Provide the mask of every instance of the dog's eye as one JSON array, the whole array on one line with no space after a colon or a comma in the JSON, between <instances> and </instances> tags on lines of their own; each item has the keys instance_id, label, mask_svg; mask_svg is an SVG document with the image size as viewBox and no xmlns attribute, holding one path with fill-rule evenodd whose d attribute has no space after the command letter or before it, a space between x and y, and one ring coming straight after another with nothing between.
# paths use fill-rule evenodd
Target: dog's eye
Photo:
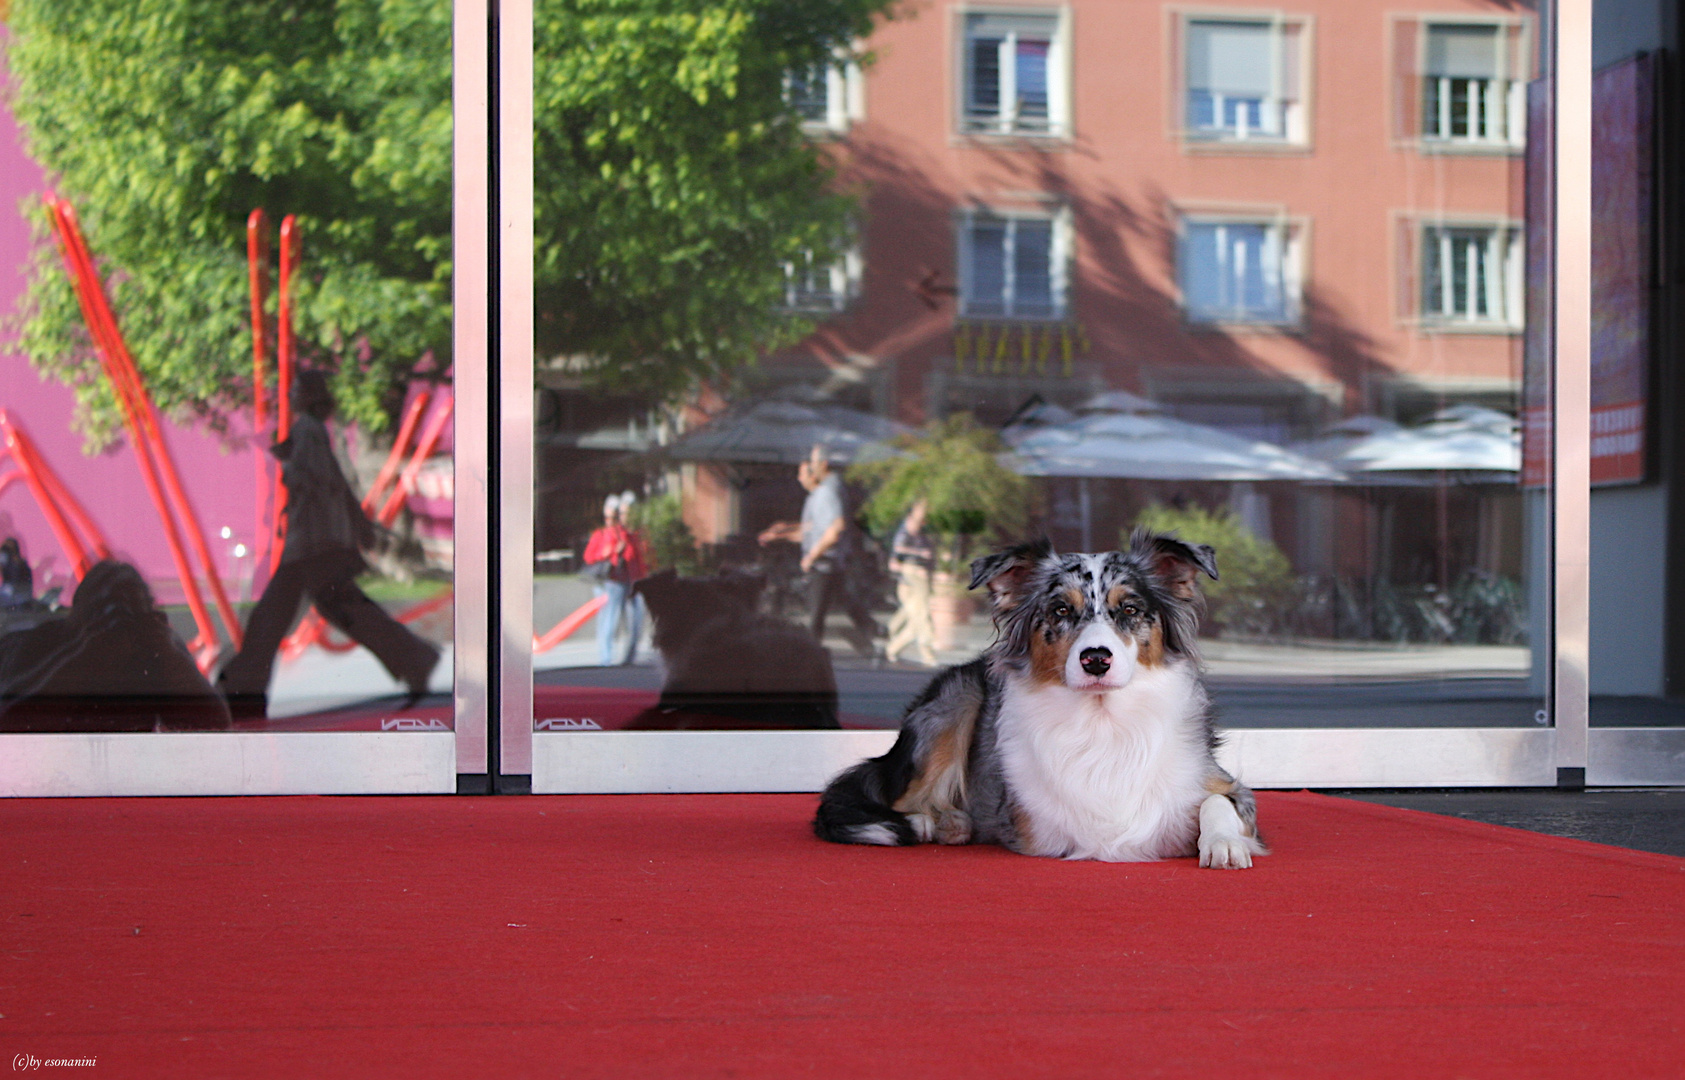
<instances>
[{"instance_id":1,"label":"dog's eye","mask_svg":"<svg viewBox=\"0 0 1685 1080\"><path fill-rule=\"evenodd\" d=\"M1068 605L1062 603L1055 605L1052 611L1053 618L1064 619L1070 617L1072 610Z\"/></svg>"},{"instance_id":2,"label":"dog's eye","mask_svg":"<svg viewBox=\"0 0 1685 1080\"><path fill-rule=\"evenodd\" d=\"M1132 618L1137 616L1141 613L1141 609L1137 606L1132 604L1125 604L1121 610L1124 615Z\"/></svg>"}]
</instances>

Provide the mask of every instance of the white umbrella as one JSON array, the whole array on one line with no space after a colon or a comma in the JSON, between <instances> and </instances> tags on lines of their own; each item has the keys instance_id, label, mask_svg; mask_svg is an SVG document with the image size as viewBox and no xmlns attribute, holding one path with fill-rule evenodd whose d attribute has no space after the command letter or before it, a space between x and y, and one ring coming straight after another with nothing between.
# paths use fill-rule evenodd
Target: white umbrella
<instances>
[{"instance_id":1,"label":"white umbrella","mask_svg":"<svg viewBox=\"0 0 1685 1080\"><path fill-rule=\"evenodd\" d=\"M1082 416L1070 422L1044 426L1016 424L1001 433L1017 455L1011 466L1024 475L1181 481L1337 481L1341 476L1335 468L1272 444L1165 415L1157 404L1119 390L1085 402Z\"/></svg>"},{"instance_id":2,"label":"white umbrella","mask_svg":"<svg viewBox=\"0 0 1685 1080\"><path fill-rule=\"evenodd\" d=\"M912 429L885 418L835 404L798 402L772 399L734 408L680 437L668 448L670 456L681 459L794 465L806 459L813 445L827 446L832 463L850 463L869 447L878 452L886 452L882 445Z\"/></svg>"},{"instance_id":3,"label":"white umbrella","mask_svg":"<svg viewBox=\"0 0 1685 1080\"><path fill-rule=\"evenodd\" d=\"M1298 452L1325 462L1344 472L1349 483L1368 485L1431 485L1451 481L1463 483L1515 483L1521 469L1521 439L1518 421L1504 413L1473 405L1457 405L1438 412L1419 426L1406 428L1377 417L1351 417L1328 429L1316 439L1293 446Z\"/></svg>"}]
</instances>

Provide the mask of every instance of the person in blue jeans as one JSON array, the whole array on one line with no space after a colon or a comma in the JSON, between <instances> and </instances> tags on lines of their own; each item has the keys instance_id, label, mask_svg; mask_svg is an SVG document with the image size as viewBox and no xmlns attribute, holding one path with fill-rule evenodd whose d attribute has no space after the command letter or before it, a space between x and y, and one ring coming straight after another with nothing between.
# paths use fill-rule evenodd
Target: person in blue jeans
<instances>
[{"instance_id":1,"label":"person in blue jeans","mask_svg":"<svg viewBox=\"0 0 1685 1080\"><path fill-rule=\"evenodd\" d=\"M634 663L642 629L642 608L639 600L631 594L631 585L644 576L645 569L638 537L628 528L626 519L637 498L632 491L617 495L609 495L604 504L604 525L591 534L584 553L584 563L601 579L595 590L606 599L596 618L599 664L603 666ZM623 613L629 615L631 638L625 657L617 660L615 656L614 639Z\"/></svg>"}]
</instances>

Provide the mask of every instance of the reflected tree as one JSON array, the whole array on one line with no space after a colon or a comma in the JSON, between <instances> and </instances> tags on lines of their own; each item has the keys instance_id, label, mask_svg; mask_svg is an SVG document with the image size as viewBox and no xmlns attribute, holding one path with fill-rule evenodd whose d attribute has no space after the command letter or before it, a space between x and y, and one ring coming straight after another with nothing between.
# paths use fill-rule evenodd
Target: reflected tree
<instances>
[{"instance_id":1,"label":"reflected tree","mask_svg":"<svg viewBox=\"0 0 1685 1080\"><path fill-rule=\"evenodd\" d=\"M254 207L298 216L306 245L296 324L306 358L331 369L342 415L374 429L386 427L418 365L441 375L450 365L451 6L443 0L13 0L8 21L11 104L34 154L81 213L137 362L161 407L220 423L251 400L244 221ZM543 355L568 358L593 383L673 395L801 335L807 326L778 310L786 264L805 251L826 259L841 241L853 200L835 192L823 151L806 140L784 91L785 73L832 61L865 36L889 0L538 0L536 21L538 332ZM28 298L13 335L39 370L76 388L82 428L93 447L112 441L121 424L40 210Z\"/></svg>"}]
</instances>

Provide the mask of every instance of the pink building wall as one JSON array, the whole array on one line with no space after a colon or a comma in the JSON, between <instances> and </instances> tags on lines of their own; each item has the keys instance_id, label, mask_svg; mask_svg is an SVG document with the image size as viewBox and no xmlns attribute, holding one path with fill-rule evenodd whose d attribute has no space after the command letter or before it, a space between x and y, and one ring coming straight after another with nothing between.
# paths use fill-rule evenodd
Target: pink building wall
<instances>
[{"instance_id":1,"label":"pink building wall","mask_svg":"<svg viewBox=\"0 0 1685 1080\"><path fill-rule=\"evenodd\" d=\"M99 526L116 556L139 566L164 603L180 598L177 576L163 532L126 438L97 457L83 453L81 437L72 430L74 399L68 387L42 379L8 341L0 340L0 403L26 430L41 454ZM202 431L166 423L164 434L223 578L243 597L252 558L236 559L232 553L238 542L251 549L255 530L254 468L249 447ZM15 317L24 296L31 238L23 207L48 189L42 168L25 153L23 138L9 110L0 103L0 320ZM0 497L0 536L16 535L35 570L37 589L69 583L69 563L26 486L12 483ZM227 541L219 535L225 526L233 533Z\"/></svg>"},{"instance_id":2,"label":"pink building wall","mask_svg":"<svg viewBox=\"0 0 1685 1080\"><path fill-rule=\"evenodd\" d=\"M1300 382L1341 392L1337 412L1375 411L1382 387L1396 383L1451 384L1475 378L1500 384L1520 377L1520 333L1426 331L1407 316L1400 222L1444 214L1517 221L1523 214L1520 152L1434 153L1400 137L1397 120L1399 15L1386 0L1300 0L1284 12L1308 25L1309 142L1282 148L1184 143L1175 130L1180 61L1174 16L1266 16L1276 9L1262 5L1185 6L1156 0L1080 0L1010 9L1066 13L1071 22L1071 134L1064 139L966 135L956 129L960 21L967 12L989 9L945 0L924 0L904 5L868 42L877 59L864 73L864 117L830 145L845 187L865 193L863 297L848 313L825 324L801 351L833 366L850 361L887 372L898 418L915 423L927 417L927 377L953 367L955 306L921 297L918 282L956 283L954 212L963 207L1030 208L1047 199L1072 208L1076 235L1071 316L1093 343L1080 368L1119 388L1150 392L1152 375L1178 369ZM1270 208L1306 225L1305 318L1292 332L1244 326L1189 328L1178 307L1173 254L1176 207L1211 210ZM1416 17L1532 19L1531 5L1474 0L1427 0Z\"/></svg>"}]
</instances>

